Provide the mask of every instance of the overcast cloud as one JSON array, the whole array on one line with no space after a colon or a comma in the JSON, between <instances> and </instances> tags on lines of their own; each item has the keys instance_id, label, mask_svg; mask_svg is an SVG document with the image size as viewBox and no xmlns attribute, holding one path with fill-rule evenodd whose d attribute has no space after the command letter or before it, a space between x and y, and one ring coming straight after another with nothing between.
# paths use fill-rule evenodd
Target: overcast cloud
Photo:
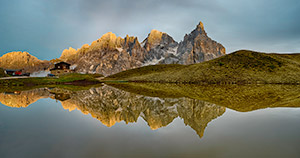
<instances>
[{"instance_id":1,"label":"overcast cloud","mask_svg":"<svg viewBox=\"0 0 300 158\"><path fill-rule=\"evenodd\" d=\"M228 53L241 49L248 49L267 52L294 53L296 52L300 53L300 1L296 0L204 0L108 0L25 0L0 0L0 56L11 51L27 51L41 59L50 59L59 57L63 49L70 47L78 48L87 43L88 44L97 39L107 32L112 32L119 36L123 37L127 34L138 37L139 41L143 41L146 36L153 28L167 33L173 37L178 42L182 40L184 35L192 31L196 26L200 20L204 23L206 31L211 38L223 44L226 48Z\"/></svg>"}]
</instances>

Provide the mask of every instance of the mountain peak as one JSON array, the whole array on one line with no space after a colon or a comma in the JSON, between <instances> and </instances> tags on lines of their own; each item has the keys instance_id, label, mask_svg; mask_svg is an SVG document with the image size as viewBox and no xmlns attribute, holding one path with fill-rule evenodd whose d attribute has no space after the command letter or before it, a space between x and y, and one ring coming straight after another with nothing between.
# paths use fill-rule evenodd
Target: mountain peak
<instances>
[{"instance_id":1,"label":"mountain peak","mask_svg":"<svg viewBox=\"0 0 300 158\"><path fill-rule=\"evenodd\" d=\"M15 58L13 57L19 58L17 57L22 58L32 58L37 59L37 58L29 54L28 52L24 51L25 52L19 51L15 51L17 52L10 52L6 54L5 54L1 57L0 58Z\"/></svg>"},{"instance_id":2,"label":"mountain peak","mask_svg":"<svg viewBox=\"0 0 300 158\"><path fill-rule=\"evenodd\" d=\"M144 41L146 50L148 51L153 47L157 45L161 42L163 34L166 34L162 32L154 29L148 34L148 36Z\"/></svg>"},{"instance_id":3,"label":"mountain peak","mask_svg":"<svg viewBox=\"0 0 300 158\"><path fill-rule=\"evenodd\" d=\"M197 25L195 30L193 31L192 32L193 35L194 33L195 37L199 35L199 34L203 34L203 35L207 36L207 35L204 28L204 24L200 21L198 25Z\"/></svg>"},{"instance_id":4,"label":"mountain peak","mask_svg":"<svg viewBox=\"0 0 300 158\"><path fill-rule=\"evenodd\" d=\"M199 29L204 30L204 26L202 22L200 21L198 25L197 24L197 29Z\"/></svg>"},{"instance_id":5,"label":"mountain peak","mask_svg":"<svg viewBox=\"0 0 300 158\"><path fill-rule=\"evenodd\" d=\"M30 71L32 70L43 69L45 65L46 68L48 63L49 62L40 60L34 56L31 55L27 52L23 52L20 51L16 52L11 52L6 54L1 57L0 58L0 67L6 69L22 69Z\"/></svg>"},{"instance_id":6,"label":"mountain peak","mask_svg":"<svg viewBox=\"0 0 300 158\"><path fill-rule=\"evenodd\" d=\"M66 59L73 55L75 55L77 52L77 50L71 47L68 48L70 49L64 49L60 58L61 59Z\"/></svg>"},{"instance_id":7,"label":"mountain peak","mask_svg":"<svg viewBox=\"0 0 300 158\"><path fill-rule=\"evenodd\" d=\"M102 40L106 40L104 41L112 40L113 41L117 39L117 37L114 33L110 32L109 32L105 34L99 39Z\"/></svg>"},{"instance_id":8,"label":"mountain peak","mask_svg":"<svg viewBox=\"0 0 300 158\"><path fill-rule=\"evenodd\" d=\"M161 38L163 34L163 32L153 29L154 30L151 30L150 34L148 36L148 42L150 42L151 43L161 39Z\"/></svg>"},{"instance_id":9,"label":"mountain peak","mask_svg":"<svg viewBox=\"0 0 300 158\"><path fill-rule=\"evenodd\" d=\"M155 29L152 29L150 33L151 34L162 34L162 32Z\"/></svg>"}]
</instances>

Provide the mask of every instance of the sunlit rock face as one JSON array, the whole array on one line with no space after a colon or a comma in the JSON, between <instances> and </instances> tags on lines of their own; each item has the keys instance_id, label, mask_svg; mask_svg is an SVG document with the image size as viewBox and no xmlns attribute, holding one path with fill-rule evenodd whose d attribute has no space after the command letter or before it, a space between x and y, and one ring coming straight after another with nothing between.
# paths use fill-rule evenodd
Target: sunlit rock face
<instances>
[{"instance_id":1,"label":"sunlit rock face","mask_svg":"<svg viewBox=\"0 0 300 158\"><path fill-rule=\"evenodd\" d=\"M128 35L124 38L118 37L114 34L110 32L105 34L99 39L91 43L91 45L85 44L78 50L71 48L64 50L59 60L71 63L77 66L74 71L86 73L100 73L106 76L130 69L148 65L163 64L192 64L201 62L216 58L225 54L225 48L220 44L214 41L208 37L201 22L190 34L185 36L182 42L178 43L170 36L166 33L161 32L157 30L152 30L148 35L144 41L141 44L136 37L129 37Z\"/></svg>"},{"instance_id":2,"label":"sunlit rock face","mask_svg":"<svg viewBox=\"0 0 300 158\"><path fill-rule=\"evenodd\" d=\"M107 76L108 75L133 68L140 67L144 59L145 53L144 49L141 47L137 37L131 37L127 35L124 39L110 32L105 34L99 39L95 41L90 45L85 45L74 53L74 49L65 50L63 54L59 59L70 63L76 65L75 71L79 72L88 73L99 73Z\"/></svg>"},{"instance_id":3,"label":"sunlit rock face","mask_svg":"<svg viewBox=\"0 0 300 158\"><path fill-rule=\"evenodd\" d=\"M0 58L0 67L6 69L23 69L25 73L26 72L32 72L44 70L48 68L51 64L50 62L45 60L45 61L40 60L37 58L31 55L27 52L12 52L5 54L1 57Z\"/></svg>"},{"instance_id":4,"label":"sunlit rock face","mask_svg":"<svg viewBox=\"0 0 300 158\"><path fill-rule=\"evenodd\" d=\"M0 102L5 105L11 107L19 108L23 107L24 108L35 102L40 99L45 98L47 98L51 96L49 92L45 89L47 88L40 88L38 89L30 90L26 91L10 93L0 93Z\"/></svg>"},{"instance_id":5,"label":"sunlit rock face","mask_svg":"<svg viewBox=\"0 0 300 158\"><path fill-rule=\"evenodd\" d=\"M68 48L70 49L67 49L63 50L63 51L60 58L62 60L67 60L72 58L72 56L74 56L77 52L77 50L71 47Z\"/></svg>"}]
</instances>

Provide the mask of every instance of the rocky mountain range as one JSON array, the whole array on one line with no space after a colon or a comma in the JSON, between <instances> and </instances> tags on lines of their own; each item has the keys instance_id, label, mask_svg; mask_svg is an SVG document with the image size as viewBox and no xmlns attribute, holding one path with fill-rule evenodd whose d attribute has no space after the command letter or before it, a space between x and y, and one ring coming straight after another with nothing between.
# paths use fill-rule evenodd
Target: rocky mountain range
<instances>
[{"instance_id":1,"label":"rocky mountain range","mask_svg":"<svg viewBox=\"0 0 300 158\"><path fill-rule=\"evenodd\" d=\"M130 69L148 65L163 64L182 64L187 65L201 62L216 58L225 54L225 48L220 44L208 37L202 22L201 21L192 32L184 37L183 41L177 43L172 37L165 33L155 30L151 31L143 42L139 42L137 37L131 36L127 36L123 38L117 36L111 32L105 34L99 39L91 43L90 45L86 44L78 49L71 48L63 50L61 57L52 61L64 61L72 64L76 72L85 73L99 73L106 76ZM48 69L52 66L51 62L38 60L37 58L30 55L26 52L13 52L5 55L0 58L0 67L8 69L18 69L23 68L27 71L30 72Z\"/></svg>"}]
</instances>

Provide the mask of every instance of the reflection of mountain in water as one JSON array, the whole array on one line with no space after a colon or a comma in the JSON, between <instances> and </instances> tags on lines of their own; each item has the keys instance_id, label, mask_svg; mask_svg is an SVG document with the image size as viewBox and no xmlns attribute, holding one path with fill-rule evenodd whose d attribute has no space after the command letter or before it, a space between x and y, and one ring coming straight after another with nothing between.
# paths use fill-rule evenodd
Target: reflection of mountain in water
<instances>
[{"instance_id":1,"label":"reflection of mountain in water","mask_svg":"<svg viewBox=\"0 0 300 158\"><path fill-rule=\"evenodd\" d=\"M136 122L139 117L142 117L148 124L150 128L154 130L166 126L172 122L175 118L179 117L183 119L185 124L194 129L201 138L208 123L219 116L221 116L225 111L225 107L221 107L210 103L188 98L167 98L149 97L127 92L108 86L102 86L104 87L92 88L88 90L76 91L71 91L57 88L51 89L43 88L21 92L20 95L10 94L0 94L0 102L8 106L15 107L26 107L30 104L41 98L45 98L49 97L55 99L60 100L64 108L70 111L77 109L81 111L85 114L90 114L95 118L96 118L105 125L109 127L113 126L115 123L123 121L126 123ZM15 102L7 102L5 98L9 98Z\"/></svg>"},{"instance_id":2,"label":"reflection of mountain in water","mask_svg":"<svg viewBox=\"0 0 300 158\"><path fill-rule=\"evenodd\" d=\"M37 88L39 89L34 89L29 91L25 91L10 93L0 93L0 102L5 105L12 107L20 108L21 107L26 107L31 104L42 98L46 98L50 97L50 93L44 88Z\"/></svg>"}]
</instances>

